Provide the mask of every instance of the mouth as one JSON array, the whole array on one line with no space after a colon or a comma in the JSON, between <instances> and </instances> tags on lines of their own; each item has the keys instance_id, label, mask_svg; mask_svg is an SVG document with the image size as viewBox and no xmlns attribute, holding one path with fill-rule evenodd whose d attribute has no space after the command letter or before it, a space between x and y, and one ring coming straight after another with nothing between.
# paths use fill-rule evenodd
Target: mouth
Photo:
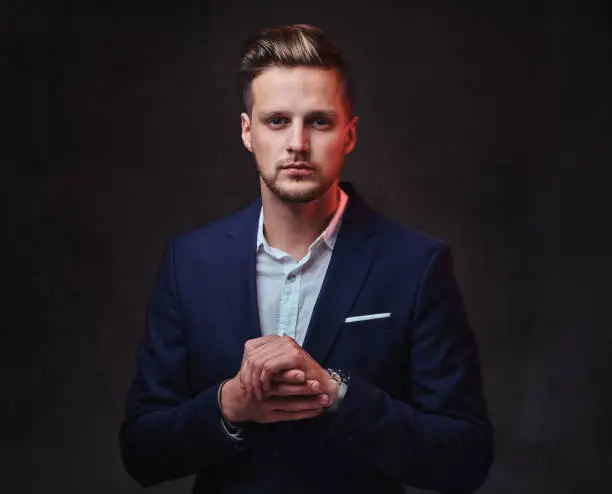
<instances>
[{"instance_id":1,"label":"mouth","mask_svg":"<svg viewBox=\"0 0 612 494\"><path fill-rule=\"evenodd\" d=\"M315 170L314 166L308 162L304 161L300 161L298 162L292 162L282 167L281 170L285 171L289 176L296 178L307 177L313 174Z\"/></svg>"},{"instance_id":2,"label":"mouth","mask_svg":"<svg viewBox=\"0 0 612 494\"><path fill-rule=\"evenodd\" d=\"M313 171L314 167L308 162L296 162L288 164L282 167L282 169L291 170L296 170Z\"/></svg>"},{"instance_id":3,"label":"mouth","mask_svg":"<svg viewBox=\"0 0 612 494\"><path fill-rule=\"evenodd\" d=\"M281 169L289 176L297 179L301 178L305 178L313 175L315 169L312 165L308 164L299 164L295 163L284 167Z\"/></svg>"}]
</instances>

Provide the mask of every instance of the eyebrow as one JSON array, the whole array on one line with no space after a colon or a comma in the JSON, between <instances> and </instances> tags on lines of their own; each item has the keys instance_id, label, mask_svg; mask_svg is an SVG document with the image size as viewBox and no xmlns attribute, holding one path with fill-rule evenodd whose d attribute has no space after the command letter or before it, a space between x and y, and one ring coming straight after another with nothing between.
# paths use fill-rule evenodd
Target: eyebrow
<instances>
[{"instance_id":1,"label":"eyebrow","mask_svg":"<svg viewBox=\"0 0 612 494\"><path fill-rule=\"evenodd\" d=\"M320 117L322 116L328 118L333 119L337 116L337 112L334 110L314 110L306 113L306 118ZM264 120L281 117L287 116L291 112L287 112L278 110L274 110L270 111L264 111L260 114L260 118Z\"/></svg>"}]
</instances>

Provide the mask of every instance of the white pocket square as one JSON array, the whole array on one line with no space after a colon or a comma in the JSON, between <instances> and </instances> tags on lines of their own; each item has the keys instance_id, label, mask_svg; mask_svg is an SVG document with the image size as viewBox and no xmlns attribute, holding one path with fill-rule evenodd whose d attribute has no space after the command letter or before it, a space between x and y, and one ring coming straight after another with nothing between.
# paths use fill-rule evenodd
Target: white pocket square
<instances>
[{"instance_id":1,"label":"white pocket square","mask_svg":"<svg viewBox=\"0 0 612 494\"><path fill-rule=\"evenodd\" d=\"M379 313L375 314L370 314L366 315L356 316L349 317L345 319L345 323L349 323L376 319L389 318L391 315L391 313Z\"/></svg>"}]
</instances>

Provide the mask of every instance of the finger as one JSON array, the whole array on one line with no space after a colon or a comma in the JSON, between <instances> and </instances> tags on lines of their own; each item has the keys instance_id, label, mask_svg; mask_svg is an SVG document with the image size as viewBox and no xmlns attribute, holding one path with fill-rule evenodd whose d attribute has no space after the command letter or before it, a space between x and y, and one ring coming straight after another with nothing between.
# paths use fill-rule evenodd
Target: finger
<instances>
[{"instance_id":1,"label":"finger","mask_svg":"<svg viewBox=\"0 0 612 494\"><path fill-rule=\"evenodd\" d=\"M299 348L292 347L288 348L284 347L279 347L274 353L270 352L266 357L265 363L262 367L262 371L259 378L262 387L265 393L269 392L272 378L275 375L284 370L298 367L300 362L301 352Z\"/></svg>"},{"instance_id":2,"label":"finger","mask_svg":"<svg viewBox=\"0 0 612 494\"><path fill-rule=\"evenodd\" d=\"M251 384L251 377L252 373L251 366L252 355L257 352L257 349L263 346L270 341L270 337L268 336L252 339L245 342L241 367L239 373L239 377L240 383L246 395L246 399L250 401L252 398L253 390Z\"/></svg>"},{"instance_id":3,"label":"finger","mask_svg":"<svg viewBox=\"0 0 612 494\"><path fill-rule=\"evenodd\" d=\"M253 380L256 386L257 386L262 390L262 394L267 394L270 390L270 384L273 374L269 369L270 362L275 362L284 354L285 350L282 348L276 348L262 357L266 359L261 366L253 375Z\"/></svg>"},{"instance_id":4,"label":"finger","mask_svg":"<svg viewBox=\"0 0 612 494\"><path fill-rule=\"evenodd\" d=\"M262 381L262 372L266 364L272 357L291 350L296 344L291 338L275 336L269 339L266 343L255 348L248 356L248 365L250 377L249 382L253 392L259 400L263 399L264 390L269 392L269 386L267 375Z\"/></svg>"},{"instance_id":5,"label":"finger","mask_svg":"<svg viewBox=\"0 0 612 494\"><path fill-rule=\"evenodd\" d=\"M282 370L275 374L273 379L277 381L283 381L289 383L299 383L309 379L319 379L322 370L325 374L327 372L311 357L309 353L288 337L285 337L292 343L289 348L290 351L295 351L299 357L296 362L296 368L290 369Z\"/></svg>"},{"instance_id":6,"label":"finger","mask_svg":"<svg viewBox=\"0 0 612 494\"><path fill-rule=\"evenodd\" d=\"M293 396L314 395L319 393L320 387L320 383L315 380L310 380L303 384L274 383L267 394L267 396Z\"/></svg>"},{"instance_id":7,"label":"finger","mask_svg":"<svg viewBox=\"0 0 612 494\"><path fill-rule=\"evenodd\" d=\"M270 383L268 372L264 372L262 377L263 366L274 356L286 352L300 354L301 349L293 339L287 336L282 337L274 335L269 335L271 336L259 338L256 347L253 339L249 341L253 343L246 353L244 357L245 365L245 369L243 373L245 375L244 382L249 389L247 396L251 398L254 394L260 401L263 397L263 393L269 391ZM297 368L294 374L295 378L300 379L305 374Z\"/></svg>"},{"instance_id":8,"label":"finger","mask_svg":"<svg viewBox=\"0 0 612 494\"><path fill-rule=\"evenodd\" d=\"M245 352L249 352L253 351L257 348L271 342L279 339L279 335L267 335L245 341Z\"/></svg>"},{"instance_id":9,"label":"finger","mask_svg":"<svg viewBox=\"0 0 612 494\"><path fill-rule=\"evenodd\" d=\"M263 394L269 391L271 377L278 372L268 372L267 368L269 360L276 360L278 356L288 353L295 352L295 343L289 338L278 338L278 339L264 346L257 348L249 358L250 373L251 377L249 381L255 394L261 399Z\"/></svg>"},{"instance_id":10,"label":"finger","mask_svg":"<svg viewBox=\"0 0 612 494\"><path fill-rule=\"evenodd\" d=\"M291 369L289 370L280 372L273 377L273 381L289 383L296 384L300 384L305 382L305 376L304 372L298 369Z\"/></svg>"},{"instance_id":11,"label":"finger","mask_svg":"<svg viewBox=\"0 0 612 494\"><path fill-rule=\"evenodd\" d=\"M251 346L245 354L247 357L252 359L260 356L262 352L268 352L272 348L284 347L289 348L299 345L293 339L287 336L270 335L257 340L262 340ZM255 341L254 339L249 341Z\"/></svg>"},{"instance_id":12,"label":"finger","mask_svg":"<svg viewBox=\"0 0 612 494\"><path fill-rule=\"evenodd\" d=\"M245 353L243 363L240 372L240 378L245 390L247 399L250 401L255 397L257 397L257 392L255 388L255 376L259 376L260 371L258 371L258 355L265 351L265 345L261 345L248 353Z\"/></svg>"},{"instance_id":13,"label":"finger","mask_svg":"<svg viewBox=\"0 0 612 494\"><path fill-rule=\"evenodd\" d=\"M257 354L253 356L252 360L250 362L251 367L250 374L251 376L250 381L253 391L259 401L263 399L264 392L267 392L265 386L265 381L262 381L262 375L266 374L266 368L270 359L275 359L278 355L282 355L286 350L277 344L271 344L258 350ZM268 377L264 377L265 380Z\"/></svg>"},{"instance_id":14,"label":"finger","mask_svg":"<svg viewBox=\"0 0 612 494\"><path fill-rule=\"evenodd\" d=\"M278 411L295 412L325 407L329 404L329 396L324 394L311 396L297 396L275 397L266 398L262 403L262 406L269 411Z\"/></svg>"},{"instance_id":15,"label":"finger","mask_svg":"<svg viewBox=\"0 0 612 494\"><path fill-rule=\"evenodd\" d=\"M261 400L261 393L258 392L257 385L261 371L259 361L265 361L267 354L272 351L281 343L280 337L273 335L259 338L253 340L249 340L250 346L245 346L245 352L243 356L243 365L241 369L241 381L244 384L248 399L251 400L254 395Z\"/></svg>"}]
</instances>

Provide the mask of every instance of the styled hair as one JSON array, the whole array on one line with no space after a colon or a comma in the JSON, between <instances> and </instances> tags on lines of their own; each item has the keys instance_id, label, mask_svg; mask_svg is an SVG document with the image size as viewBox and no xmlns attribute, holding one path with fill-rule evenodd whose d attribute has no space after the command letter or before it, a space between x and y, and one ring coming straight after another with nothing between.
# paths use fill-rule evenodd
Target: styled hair
<instances>
[{"instance_id":1,"label":"styled hair","mask_svg":"<svg viewBox=\"0 0 612 494\"><path fill-rule=\"evenodd\" d=\"M253 104L252 90L252 81L267 68L274 66L289 67L307 66L334 69L338 72L346 100L349 114L353 113L354 97L349 65L339 48L332 39L319 28L305 24L295 24L267 29L247 41L241 61L240 72L241 77L243 102L246 110L250 116Z\"/></svg>"}]
</instances>

